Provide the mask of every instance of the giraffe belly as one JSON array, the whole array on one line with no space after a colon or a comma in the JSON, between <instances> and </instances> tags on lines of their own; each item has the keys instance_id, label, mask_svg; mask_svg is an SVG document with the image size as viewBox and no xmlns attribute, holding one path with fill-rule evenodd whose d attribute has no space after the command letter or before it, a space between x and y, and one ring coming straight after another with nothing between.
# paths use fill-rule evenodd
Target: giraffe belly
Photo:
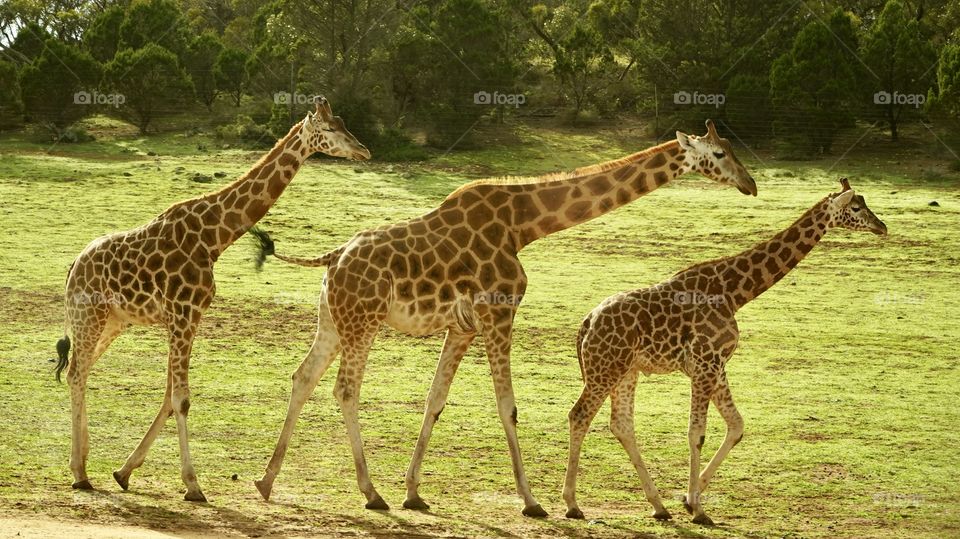
<instances>
[{"instance_id":1,"label":"giraffe belly","mask_svg":"<svg viewBox=\"0 0 960 539\"><path fill-rule=\"evenodd\" d=\"M457 319L453 311L454 304L443 304L432 310L420 309L416 302L394 302L389 311L385 321L389 326L401 332L416 336L423 336L437 333L457 324Z\"/></svg>"}]
</instances>

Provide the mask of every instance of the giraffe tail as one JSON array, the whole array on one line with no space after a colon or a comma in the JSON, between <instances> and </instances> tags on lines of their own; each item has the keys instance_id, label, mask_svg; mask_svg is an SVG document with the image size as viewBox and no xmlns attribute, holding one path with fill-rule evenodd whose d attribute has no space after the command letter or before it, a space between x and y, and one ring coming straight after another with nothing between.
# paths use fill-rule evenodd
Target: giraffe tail
<instances>
[{"instance_id":1,"label":"giraffe tail","mask_svg":"<svg viewBox=\"0 0 960 539\"><path fill-rule=\"evenodd\" d=\"M65 336L57 341L56 347L58 356L57 363L55 367L55 377L58 383L61 381L61 373L69 365L69 353L71 346L71 342L69 336Z\"/></svg>"},{"instance_id":2,"label":"giraffe tail","mask_svg":"<svg viewBox=\"0 0 960 539\"><path fill-rule=\"evenodd\" d=\"M275 252L275 243L267 232L255 225L249 231L256 241L257 250L255 256L255 265L258 271L262 270L263 264L270 255L286 262L308 267L325 267L329 265L341 255L343 251L342 247L329 252L317 258L302 258L284 255L279 254Z\"/></svg>"},{"instance_id":3,"label":"giraffe tail","mask_svg":"<svg viewBox=\"0 0 960 539\"><path fill-rule=\"evenodd\" d=\"M69 365L69 354L71 346L71 341L68 334L69 332L68 321L65 316L64 331L64 336L57 341L56 347L58 356L55 368L55 377L58 383L61 381L61 373ZM67 280L69 283L69 278L76 261L73 261L70 266L67 273Z\"/></svg>"},{"instance_id":4,"label":"giraffe tail","mask_svg":"<svg viewBox=\"0 0 960 539\"><path fill-rule=\"evenodd\" d=\"M581 374L581 378L585 381L585 376L583 359L582 354L582 344L587 332L590 327L590 318L589 316L583 320L583 321L578 332L577 337L576 350Z\"/></svg>"}]
</instances>

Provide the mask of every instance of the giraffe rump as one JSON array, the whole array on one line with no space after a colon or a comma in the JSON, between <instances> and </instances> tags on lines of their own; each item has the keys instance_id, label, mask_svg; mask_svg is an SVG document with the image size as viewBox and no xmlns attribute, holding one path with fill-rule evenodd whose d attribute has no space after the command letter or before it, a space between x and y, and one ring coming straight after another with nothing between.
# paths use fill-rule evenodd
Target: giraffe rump
<instances>
[{"instance_id":1,"label":"giraffe rump","mask_svg":"<svg viewBox=\"0 0 960 539\"><path fill-rule=\"evenodd\" d=\"M57 363L55 367L55 377L58 383L61 381L61 372L68 366L69 360L69 353L71 345L71 342L68 336L65 336L58 341L56 346L58 355Z\"/></svg>"}]
</instances>

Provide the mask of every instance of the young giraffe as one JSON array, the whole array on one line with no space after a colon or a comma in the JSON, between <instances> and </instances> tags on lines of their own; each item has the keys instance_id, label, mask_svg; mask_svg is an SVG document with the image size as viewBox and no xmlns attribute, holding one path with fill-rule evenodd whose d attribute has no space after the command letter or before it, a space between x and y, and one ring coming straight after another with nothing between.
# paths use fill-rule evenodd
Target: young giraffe
<instances>
[{"instance_id":1,"label":"young giraffe","mask_svg":"<svg viewBox=\"0 0 960 539\"><path fill-rule=\"evenodd\" d=\"M131 472L142 464L149 448L170 415L176 415L183 480L187 488L186 501L205 501L192 466L188 447L187 416L189 408L188 369L193 339L202 315L215 295L213 264L228 247L266 214L296 173L305 159L315 152L354 159L368 159L371 153L351 135L339 117L334 117L324 97L315 98L316 110L292 128L250 171L219 191L175 204L147 224L133 230L108 235L92 241L71 265L66 283L66 335L57 345L59 357L55 378L66 368L71 391L72 419L72 450L70 464L75 479L73 489L92 489L85 468L89 447L85 401L86 380L93 365L114 339L131 324L165 326L169 333L169 358L167 384L162 406L142 441L114 477L125 491ZM75 342L73 357L69 358L71 333Z\"/></svg>"},{"instance_id":2,"label":"young giraffe","mask_svg":"<svg viewBox=\"0 0 960 539\"><path fill-rule=\"evenodd\" d=\"M505 430L518 493L525 500L524 515L541 517L546 515L531 493L524 473L516 428L517 413L510 376L510 355L513 320L528 281L517 255L523 247L542 237L593 219L648 193L687 171L697 171L720 183L736 186L742 193L756 195L756 183L733 154L729 141L719 137L711 121L707 121L708 135L700 137L677 133L677 139L622 159L561 174L534 179L474 181L453 192L437 209L410 221L361 232L340 247L314 260L277 256L299 265L328 267L320 297L318 329L313 345L295 374L288 411L276 448L257 489L268 500L300 411L326 369L342 354L334 394L340 403L356 467L358 483L370 509L389 508L373 486L367 471L358 422L358 401L365 364L375 336L383 323L414 336L447 331L413 458L406 475L406 508L427 509L418 493L420 466L434 425L446 401L449 388L462 357L477 333L482 334L494 382L499 416ZM261 237L267 254L272 254L272 244L265 234Z\"/></svg>"},{"instance_id":3,"label":"young giraffe","mask_svg":"<svg viewBox=\"0 0 960 539\"><path fill-rule=\"evenodd\" d=\"M590 423L608 394L611 399L611 430L624 447L640 477L643 491L655 510L655 519L670 519L640 455L634 435L634 394L639 372L663 374L679 370L691 378L691 403L688 435L690 450L690 470L688 490L684 504L698 524L713 525L700 504L700 496L726 455L742 439L743 421L733 402L724 368L737 346L739 333L735 317L736 311L780 280L803 259L832 227L886 234L886 226L867 208L864 198L855 194L844 177L842 192L825 197L780 234L735 256L697 264L652 287L621 293L606 299L585 318L577 336L577 351L585 386L570 414L570 450L563 495L568 507L567 518L584 518L574 499L580 449ZM699 470L708 406L712 400L728 426L724 442L701 474Z\"/></svg>"}]
</instances>

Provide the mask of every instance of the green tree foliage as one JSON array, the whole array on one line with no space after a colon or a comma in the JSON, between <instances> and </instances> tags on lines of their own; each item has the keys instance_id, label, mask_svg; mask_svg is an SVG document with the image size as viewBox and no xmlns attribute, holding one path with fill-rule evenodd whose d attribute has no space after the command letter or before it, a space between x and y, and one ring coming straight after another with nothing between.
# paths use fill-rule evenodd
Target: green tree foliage
<instances>
[{"instance_id":1,"label":"green tree foliage","mask_svg":"<svg viewBox=\"0 0 960 539\"><path fill-rule=\"evenodd\" d=\"M248 73L247 69L248 59L247 55L241 50L229 48L223 48L217 56L214 65L214 73L217 90L223 91L233 99L235 106L239 107L248 82Z\"/></svg>"},{"instance_id":2,"label":"green tree foliage","mask_svg":"<svg viewBox=\"0 0 960 539\"><path fill-rule=\"evenodd\" d=\"M120 47L124 49L140 49L153 42L175 54L178 58L182 58L186 51L187 43L187 35L185 23L179 7L173 0L134 0L127 10L125 18L119 28L120 36Z\"/></svg>"},{"instance_id":3,"label":"green tree foliage","mask_svg":"<svg viewBox=\"0 0 960 539\"><path fill-rule=\"evenodd\" d=\"M111 90L123 96L123 103L119 108L120 113L137 126L141 134L145 134L153 120L179 112L183 104L189 101L193 96L193 88L187 73L180 66L176 56L171 52L153 42L139 49L126 49L118 52L114 59L105 66L105 77Z\"/></svg>"},{"instance_id":4,"label":"green tree foliage","mask_svg":"<svg viewBox=\"0 0 960 539\"><path fill-rule=\"evenodd\" d=\"M196 37L188 47L184 64L193 84L197 100L210 111L218 95L220 89L216 75L216 69L217 61L223 49L220 40L214 32L208 31Z\"/></svg>"},{"instance_id":5,"label":"green tree foliage","mask_svg":"<svg viewBox=\"0 0 960 539\"><path fill-rule=\"evenodd\" d=\"M505 49L503 15L479 0L444 0L431 6L421 5L411 9L411 25L404 28L393 48L390 64L397 67L393 74L393 87L396 100L409 104L427 122L429 143L441 147L447 147L467 139L472 128L484 114L492 109L494 95L513 95L516 91L514 87L515 68Z\"/></svg>"},{"instance_id":6,"label":"green tree foliage","mask_svg":"<svg viewBox=\"0 0 960 539\"><path fill-rule=\"evenodd\" d=\"M96 16L83 34L83 43L92 56L103 64L113 59L119 47L120 39L120 29L126 16L124 10L121 6L111 6Z\"/></svg>"},{"instance_id":7,"label":"green tree foliage","mask_svg":"<svg viewBox=\"0 0 960 539\"><path fill-rule=\"evenodd\" d=\"M40 56L44 49L44 43L52 37L45 28L34 22L25 25L20 29L12 43L6 52L15 61L21 64L31 63Z\"/></svg>"},{"instance_id":8,"label":"green tree foliage","mask_svg":"<svg viewBox=\"0 0 960 539\"><path fill-rule=\"evenodd\" d=\"M873 76L865 79L867 83L867 91L875 104L883 109L885 119L890 129L893 142L898 139L898 127L907 115L919 113L931 84L936 60L936 53L926 37L920 24L900 0L888 0L875 24L866 34L863 44L862 55Z\"/></svg>"},{"instance_id":9,"label":"green tree foliage","mask_svg":"<svg viewBox=\"0 0 960 539\"><path fill-rule=\"evenodd\" d=\"M941 51L936 72L937 76L937 87L936 92L931 92L931 107L942 117L950 118L956 121L960 121L960 44L947 44Z\"/></svg>"},{"instance_id":10,"label":"green tree foliage","mask_svg":"<svg viewBox=\"0 0 960 539\"><path fill-rule=\"evenodd\" d=\"M0 80L5 81L0 87L0 129L7 129L21 123L22 119L22 104L20 96L20 87L18 79L17 67L13 63L0 60Z\"/></svg>"},{"instance_id":11,"label":"green tree foliage","mask_svg":"<svg viewBox=\"0 0 960 539\"><path fill-rule=\"evenodd\" d=\"M23 67L20 73L21 94L25 110L30 119L42 124L53 131L59 137L65 128L94 111L90 97L97 86L101 76L101 66L89 53L50 37L44 44L42 53L31 63Z\"/></svg>"},{"instance_id":12,"label":"green tree foliage","mask_svg":"<svg viewBox=\"0 0 960 539\"><path fill-rule=\"evenodd\" d=\"M837 134L841 129L852 125L854 118L851 109L857 98L858 60L850 51L857 51L857 40L852 19L838 8L825 24L818 20L808 23L795 38L791 49L775 61L770 72L771 99L777 112L775 125L776 135L790 143L795 149L807 154L829 152Z\"/></svg>"}]
</instances>

